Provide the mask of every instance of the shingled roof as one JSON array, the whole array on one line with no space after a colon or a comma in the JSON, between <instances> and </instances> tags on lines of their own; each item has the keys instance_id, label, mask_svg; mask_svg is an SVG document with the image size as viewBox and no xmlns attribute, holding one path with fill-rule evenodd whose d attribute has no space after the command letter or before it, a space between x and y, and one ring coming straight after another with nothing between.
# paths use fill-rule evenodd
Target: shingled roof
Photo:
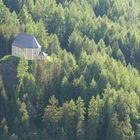
<instances>
[{"instance_id":1,"label":"shingled roof","mask_svg":"<svg viewBox=\"0 0 140 140\"><path fill-rule=\"evenodd\" d=\"M40 44L38 42L35 37L26 33L22 33L18 35L12 45L17 47L24 48L41 48Z\"/></svg>"}]
</instances>

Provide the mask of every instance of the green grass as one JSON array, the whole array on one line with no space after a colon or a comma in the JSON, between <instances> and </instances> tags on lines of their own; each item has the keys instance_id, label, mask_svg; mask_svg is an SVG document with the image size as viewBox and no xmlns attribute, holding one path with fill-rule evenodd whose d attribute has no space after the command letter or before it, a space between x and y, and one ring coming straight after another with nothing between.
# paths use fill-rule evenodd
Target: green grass
<instances>
[{"instance_id":1,"label":"green grass","mask_svg":"<svg viewBox=\"0 0 140 140\"><path fill-rule=\"evenodd\" d=\"M20 59L11 55L6 55L0 59L0 62L5 62L3 63L8 62L13 62L17 63L19 60Z\"/></svg>"}]
</instances>

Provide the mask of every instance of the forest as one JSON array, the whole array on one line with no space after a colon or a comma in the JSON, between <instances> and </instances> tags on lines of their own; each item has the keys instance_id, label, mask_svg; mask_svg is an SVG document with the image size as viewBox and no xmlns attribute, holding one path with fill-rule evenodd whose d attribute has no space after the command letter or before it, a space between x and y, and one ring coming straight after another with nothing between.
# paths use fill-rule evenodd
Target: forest
<instances>
[{"instance_id":1,"label":"forest","mask_svg":"<svg viewBox=\"0 0 140 140\"><path fill-rule=\"evenodd\" d=\"M140 0L0 0L0 140L140 140L140 7ZM11 49L12 43L18 34L21 32L20 25L25 25L25 32L35 36L43 48L48 55L47 59L43 60L37 60L29 61L25 58L18 58L11 56Z\"/></svg>"}]
</instances>

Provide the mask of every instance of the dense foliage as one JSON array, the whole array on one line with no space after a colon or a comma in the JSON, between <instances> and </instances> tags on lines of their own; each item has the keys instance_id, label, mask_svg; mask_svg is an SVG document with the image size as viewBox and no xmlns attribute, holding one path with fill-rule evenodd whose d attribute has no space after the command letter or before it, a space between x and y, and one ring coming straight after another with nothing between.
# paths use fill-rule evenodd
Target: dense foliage
<instances>
[{"instance_id":1,"label":"dense foliage","mask_svg":"<svg viewBox=\"0 0 140 140\"><path fill-rule=\"evenodd\" d=\"M0 140L140 140L140 49L140 1L138 0L0 0L0 67L5 63L11 61L17 65L17 83L12 79L7 80L13 80L13 88L9 90L3 75L0 75ZM11 53L11 44L17 34L21 32L22 25L25 25L27 33L34 35L42 46L44 51L49 55L46 60L42 60L28 61L24 58L18 60L10 56L2 57Z\"/></svg>"}]
</instances>

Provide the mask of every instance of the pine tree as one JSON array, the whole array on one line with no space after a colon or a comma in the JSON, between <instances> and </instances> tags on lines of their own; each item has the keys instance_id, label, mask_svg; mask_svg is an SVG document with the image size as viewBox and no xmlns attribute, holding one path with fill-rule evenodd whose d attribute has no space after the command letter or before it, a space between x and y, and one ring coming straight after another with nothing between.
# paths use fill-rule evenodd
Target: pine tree
<instances>
[{"instance_id":1,"label":"pine tree","mask_svg":"<svg viewBox=\"0 0 140 140\"><path fill-rule=\"evenodd\" d=\"M85 126L85 112L84 101L80 98L82 97L79 97L76 103L77 109L77 120L78 118L76 133L78 140L85 140L85 129L86 131Z\"/></svg>"},{"instance_id":2,"label":"pine tree","mask_svg":"<svg viewBox=\"0 0 140 140\"><path fill-rule=\"evenodd\" d=\"M44 126L45 129L48 135L53 139L59 139L59 138L61 134L60 124L62 116L62 112L60 108L58 106L57 108L58 102L58 100L53 96L52 96L49 101L50 105L46 106L43 118Z\"/></svg>"},{"instance_id":3,"label":"pine tree","mask_svg":"<svg viewBox=\"0 0 140 140\"><path fill-rule=\"evenodd\" d=\"M19 79L21 83L23 81L23 77L27 74L29 68L28 63L28 62L25 58L21 58L23 59L20 59L17 69L17 76Z\"/></svg>"},{"instance_id":4,"label":"pine tree","mask_svg":"<svg viewBox=\"0 0 140 140\"><path fill-rule=\"evenodd\" d=\"M101 116L102 110L102 103L103 105L102 101L98 95L96 99L93 97L91 99L89 103L88 114L88 130L87 135L89 140L96 140L101 138L99 137L103 137L102 136L99 132L101 131L101 122L103 118L101 118L102 114Z\"/></svg>"},{"instance_id":5,"label":"pine tree","mask_svg":"<svg viewBox=\"0 0 140 140\"><path fill-rule=\"evenodd\" d=\"M24 23L26 25L28 23L32 23L33 22L32 17L28 11L27 7L25 6L27 5L23 5L23 6L19 13L20 23Z\"/></svg>"},{"instance_id":6,"label":"pine tree","mask_svg":"<svg viewBox=\"0 0 140 140\"><path fill-rule=\"evenodd\" d=\"M4 117L0 124L0 139L5 140L9 140L9 133L7 123L5 118Z\"/></svg>"},{"instance_id":7,"label":"pine tree","mask_svg":"<svg viewBox=\"0 0 140 140\"><path fill-rule=\"evenodd\" d=\"M73 140L77 139L76 138L76 132L75 134L77 125L76 112L76 106L74 101L72 100L69 102L64 103L62 110L63 114L62 121L63 127L66 134L67 139L69 139L69 138Z\"/></svg>"}]
</instances>

